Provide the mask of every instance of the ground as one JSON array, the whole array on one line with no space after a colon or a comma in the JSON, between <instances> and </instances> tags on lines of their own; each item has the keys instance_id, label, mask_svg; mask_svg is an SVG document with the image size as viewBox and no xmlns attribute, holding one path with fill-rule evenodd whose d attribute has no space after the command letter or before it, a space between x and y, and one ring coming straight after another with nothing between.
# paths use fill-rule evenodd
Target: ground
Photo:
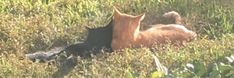
<instances>
[{"instance_id":1,"label":"ground","mask_svg":"<svg viewBox=\"0 0 234 78\"><path fill-rule=\"evenodd\" d=\"M35 63L25 58L25 53L32 53L41 50L47 50L55 46L66 45L72 44L76 42L80 42L84 40L86 36L86 31L85 26L93 28L106 25L113 12L113 6L119 7L122 12L135 15L146 13L146 17L143 21L142 26L159 23L171 23L162 17L163 13L174 10L180 13L183 18L183 24L188 28L198 33L198 38L195 40L189 43L184 47L178 49L169 45L161 48L154 53L152 53L148 48L128 49L122 52L104 53L96 55L91 58L85 59L78 58L78 63L72 71L64 77L89 77L93 78L102 77L112 77L117 78L125 77L129 78L140 77L146 78L154 76L171 77L180 77L185 78L196 77L194 78L203 77L211 77L209 78L218 77L234 77L233 71L234 69L230 55L234 55L234 11L233 7L234 1L232 0L127 0L100 0L96 1L92 0L15 0L1 0L0 3L0 58L0 77L50 77L57 69L57 63ZM155 66L153 55L157 57L162 65L169 69L169 71L167 75L162 71L158 70L156 64ZM192 64L195 68L188 69L187 65Z\"/></svg>"}]
</instances>

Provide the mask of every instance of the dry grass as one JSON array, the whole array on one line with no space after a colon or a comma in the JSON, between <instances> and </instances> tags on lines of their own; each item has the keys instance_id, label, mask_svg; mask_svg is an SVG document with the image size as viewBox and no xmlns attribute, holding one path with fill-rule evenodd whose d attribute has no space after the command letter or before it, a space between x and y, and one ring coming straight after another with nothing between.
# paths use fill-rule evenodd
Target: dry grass
<instances>
[{"instance_id":1,"label":"dry grass","mask_svg":"<svg viewBox=\"0 0 234 78\"><path fill-rule=\"evenodd\" d=\"M144 20L144 24L151 23L149 24L166 22L168 21L161 21L163 13L174 10L180 13L184 20L184 24L189 28L197 32L199 35L198 39L190 43L185 48L178 49L168 46L157 52L156 55L162 64L169 68L174 77L186 77L177 72L187 64L198 60L206 65L224 60L224 57L233 54L234 38L234 27L233 29L234 21L234 11L232 5L234 1L230 0L156 0L131 0L127 1L123 0L101 0L97 1L85 0L68 0L70 1L62 0L1 0L0 3L0 59L0 77L50 77L57 69L56 64L38 63L34 63L24 57L24 54L34 52L40 50L46 50L54 46L70 44L83 40L86 34L85 26L94 27L106 24L108 20L105 20L112 15L112 6L115 5L120 8L123 12L135 15L146 12L146 19ZM95 56L91 59L78 59L78 65L65 77L89 77L93 78L106 77L125 77L129 71L138 77L150 77L152 72L156 71L156 68L153 62L152 52L144 48L142 49L127 49L123 52L115 52L110 54L106 53ZM195 77L197 75L189 75Z\"/></svg>"}]
</instances>

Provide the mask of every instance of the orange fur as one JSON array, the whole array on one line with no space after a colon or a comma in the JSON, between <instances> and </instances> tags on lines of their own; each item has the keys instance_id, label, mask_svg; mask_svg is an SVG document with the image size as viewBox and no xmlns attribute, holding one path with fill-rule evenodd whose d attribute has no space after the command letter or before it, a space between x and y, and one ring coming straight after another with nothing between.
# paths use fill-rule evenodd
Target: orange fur
<instances>
[{"instance_id":1,"label":"orange fur","mask_svg":"<svg viewBox=\"0 0 234 78\"><path fill-rule=\"evenodd\" d=\"M183 26L178 24L166 24L168 25L160 24L154 25L153 27L146 30L142 31L139 30L141 21L142 20L144 19L144 14L136 16L134 16L126 14L120 13L115 7L115 11L113 19L114 20L113 33L113 37L111 45L113 50L115 50L133 47L151 47L156 44L156 45L163 44L170 42L174 44L183 45L182 43L187 42L195 38L196 37L196 33L192 31L187 29ZM178 21L177 23L179 23Z\"/></svg>"}]
</instances>

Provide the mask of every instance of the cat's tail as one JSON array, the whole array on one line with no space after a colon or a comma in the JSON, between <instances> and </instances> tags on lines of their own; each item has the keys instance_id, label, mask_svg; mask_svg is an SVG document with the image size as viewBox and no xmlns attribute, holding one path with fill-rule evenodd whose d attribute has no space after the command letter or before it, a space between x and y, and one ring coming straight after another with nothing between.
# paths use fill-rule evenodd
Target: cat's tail
<instances>
[{"instance_id":1,"label":"cat's tail","mask_svg":"<svg viewBox=\"0 0 234 78\"><path fill-rule=\"evenodd\" d=\"M175 23L177 24L181 24L182 22L182 21L181 17L179 13L174 11L170 11L170 12L165 13L163 16L167 18L175 19Z\"/></svg>"},{"instance_id":2,"label":"cat's tail","mask_svg":"<svg viewBox=\"0 0 234 78\"><path fill-rule=\"evenodd\" d=\"M64 47L56 47L48 51L37 51L39 52L25 54L26 57L33 61L44 62L50 61L56 58L55 56L61 54L59 53L63 53L61 52L66 48Z\"/></svg>"}]
</instances>

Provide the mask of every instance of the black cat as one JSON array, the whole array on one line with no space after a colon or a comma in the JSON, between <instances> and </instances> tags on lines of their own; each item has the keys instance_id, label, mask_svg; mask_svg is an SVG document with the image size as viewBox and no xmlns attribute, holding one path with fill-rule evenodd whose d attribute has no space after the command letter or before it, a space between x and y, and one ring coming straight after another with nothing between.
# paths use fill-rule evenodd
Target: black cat
<instances>
[{"instance_id":1,"label":"black cat","mask_svg":"<svg viewBox=\"0 0 234 78\"><path fill-rule=\"evenodd\" d=\"M59 55L59 54L64 52L68 54L69 55L71 54L75 56L86 57L90 56L92 54L96 54L100 52L102 50L109 52L113 51L112 50L111 47L112 33L113 21L111 20L106 26L97 28L93 28L93 29L86 27L87 31L88 29L88 34L86 39L83 43L79 43L67 46L68 47L56 47L48 51L42 51L30 54L26 54L26 58L27 57L32 60L38 59L43 62L48 61L55 58L55 55Z\"/></svg>"},{"instance_id":2,"label":"black cat","mask_svg":"<svg viewBox=\"0 0 234 78\"><path fill-rule=\"evenodd\" d=\"M111 20L108 25L104 26L105 27L93 28L94 29L90 28L86 27L86 28L88 31L88 35L86 39L83 43L71 45L66 48L65 51L69 52L69 53L74 55L77 56L77 55L82 57L86 57L91 55L89 54L96 54L100 52L102 50L106 51L107 52L111 52L112 50L111 46L112 34L113 21Z\"/></svg>"}]
</instances>

